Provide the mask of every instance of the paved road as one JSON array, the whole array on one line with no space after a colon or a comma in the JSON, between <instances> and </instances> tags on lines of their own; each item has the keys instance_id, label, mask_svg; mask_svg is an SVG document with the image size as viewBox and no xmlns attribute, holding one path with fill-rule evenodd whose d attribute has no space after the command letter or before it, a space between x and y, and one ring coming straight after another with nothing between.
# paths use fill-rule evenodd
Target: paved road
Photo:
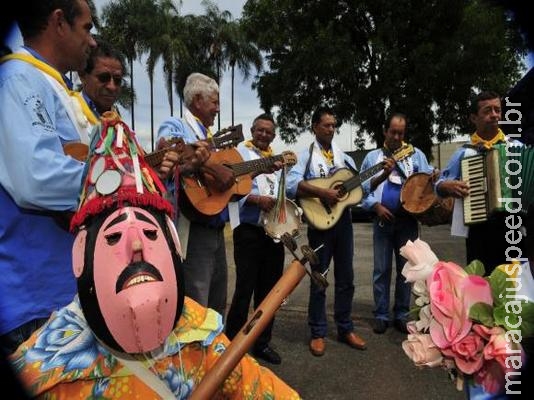
<instances>
[{"instance_id":1,"label":"paved road","mask_svg":"<svg viewBox=\"0 0 534 400\"><path fill-rule=\"evenodd\" d=\"M370 399L459 400L466 398L462 392L457 391L443 369L417 369L400 348L405 336L391 328L383 335L374 334L371 327L373 302L372 295L372 225L368 223L355 223L355 251L354 265L356 280L356 292L354 301L353 314L357 332L368 341L368 350L358 351L336 341L336 333L332 315L333 305L333 274L329 275L330 286L327 290L327 296L330 325L326 353L323 357L313 357L308 350L309 332L306 321L309 281L306 276L289 297L287 303L277 312L272 344L282 356L283 362L278 366L265 364L299 392L304 399L354 399L363 400ZM456 262L463 266L465 254L464 239L450 238L448 226L422 227L420 237L429 243L440 259ZM233 293L235 274L231 237L227 230L227 252L229 268L229 302ZM305 226L297 240L299 248L306 243ZM294 258L287 252L286 265Z\"/></svg>"}]
</instances>

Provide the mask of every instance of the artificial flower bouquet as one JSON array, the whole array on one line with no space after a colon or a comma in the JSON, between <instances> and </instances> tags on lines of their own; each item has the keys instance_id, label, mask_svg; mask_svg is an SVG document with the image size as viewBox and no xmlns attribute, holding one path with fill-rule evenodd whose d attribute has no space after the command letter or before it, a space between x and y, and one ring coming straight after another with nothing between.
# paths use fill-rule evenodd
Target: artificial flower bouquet
<instances>
[{"instance_id":1,"label":"artificial flower bouquet","mask_svg":"<svg viewBox=\"0 0 534 400\"><path fill-rule=\"evenodd\" d=\"M415 320L408 323L409 334L402 344L403 350L417 367L444 367L456 381L459 390L463 388L466 378L471 385L481 385L487 393L501 393L505 388L505 382L517 376L526 360L520 341L534 334L534 293L528 297L517 293L521 288L521 264L515 263L500 266L488 277L484 277L484 267L480 261L474 261L465 268L451 262L439 261L426 242L418 239L414 242L408 241L399 252L408 260L402 272L408 282L412 282L412 291L415 296Z\"/></svg>"}]
</instances>

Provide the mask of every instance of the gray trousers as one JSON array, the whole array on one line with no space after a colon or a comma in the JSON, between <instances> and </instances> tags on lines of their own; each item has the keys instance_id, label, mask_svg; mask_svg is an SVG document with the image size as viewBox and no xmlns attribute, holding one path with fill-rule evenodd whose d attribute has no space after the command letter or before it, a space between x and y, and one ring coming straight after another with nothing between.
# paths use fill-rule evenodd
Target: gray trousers
<instances>
[{"instance_id":1,"label":"gray trousers","mask_svg":"<svg viewBox=\"0 0 534 400\"><path fill-rule=\"evenodd\" d=\"M190 227L187 254L184 264L185 294L202 305L213 309L220 313L224 319L227 299L227 266L224 235L224 228L211 228L197 223L191 222Z\"/></svg>"}]
</instances>

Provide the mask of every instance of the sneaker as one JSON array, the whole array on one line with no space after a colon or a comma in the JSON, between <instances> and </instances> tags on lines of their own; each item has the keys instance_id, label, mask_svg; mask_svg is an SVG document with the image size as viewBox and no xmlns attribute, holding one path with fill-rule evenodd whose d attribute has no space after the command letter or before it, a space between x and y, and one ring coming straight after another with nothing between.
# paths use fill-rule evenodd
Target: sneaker
<instances>
[{"instance_id":1,"label":"sneaker","mask_svg":"<svg viewBox=\"0 0 534 400\"><path fill-rule=\"evenodd\" d=\"M385 333L388 327L388 321L381 319L375 319L373 328L373 332L377 334L381 334Z\"/></svg>"},{"instance_id":2,"label":"sneaker","mask_svg":"<svg viewBox=\"0 0 534 400\"><path fill-rule=\"evenodd\" d=\"M396 319L394 322L394 325L395 329L402 333L406 334L410 333L409 332L407 328L407 322L404 320L400 319Z\"/></svg>"},{"instance_id":3,"label":"sneaker","mask_svg":"<svg viewBox=\"0 0 534 400\"><path fill-rule=\"evenodd\" d=\"M272 364L281 364L281 358L279 354L269 346L268 345L260 349L254 349L252 353L255 358L258 358Z\"/></svg>"}]
</instances>

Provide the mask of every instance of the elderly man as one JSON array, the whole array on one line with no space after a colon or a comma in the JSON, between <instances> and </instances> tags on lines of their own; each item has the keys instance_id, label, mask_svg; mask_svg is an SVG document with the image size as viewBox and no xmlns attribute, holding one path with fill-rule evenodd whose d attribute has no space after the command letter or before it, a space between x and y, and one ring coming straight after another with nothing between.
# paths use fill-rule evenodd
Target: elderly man
<instances>
[{"instance_id":1,"label":"elderly man","mask_svg":"<svg viewBox=\"0 0 534 400\"><path fill-rule=\"evenodd\" d=\"M185 261L183 266L186 284L185 289L185 294L203 305L214 309L224 316L227 302L227 268L224 229L227 218L226 209L214 215L207 216L195 210L193 206L183 192L179 197L181 201L180 206L180 216L178 222L181 231L185 231L184 242ZM158 142L178 137L188 143L207 147L207 141L211 138L212 134L210 129L219 110L219 88L214 79L199 73L193 73L187 78L183 93L186 109L183 118L170 117L161 124L158 131ZM202 166L209 169L214 178L214 183L221 192L228 189L236 182L232 170L221 165L208 161ZM172 190L179 191L179 187L171 187Z\"/></svg>"}]
</instances>

